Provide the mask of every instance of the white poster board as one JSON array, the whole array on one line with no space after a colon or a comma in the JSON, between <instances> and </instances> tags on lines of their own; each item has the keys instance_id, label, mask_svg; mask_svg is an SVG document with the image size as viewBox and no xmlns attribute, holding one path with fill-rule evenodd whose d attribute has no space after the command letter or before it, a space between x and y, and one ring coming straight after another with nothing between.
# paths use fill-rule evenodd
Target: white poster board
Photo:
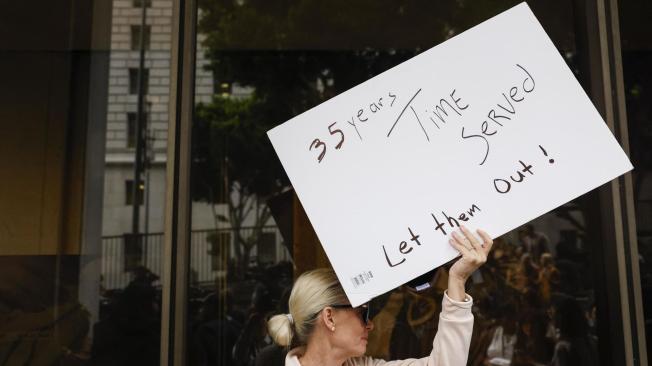
<instances>
[{"instance_id":1,"label":"white poster board","mask_svg":"<svg viewBox=\"0 0 652 366\"><path fill-rule=\"evenodd\" d=\"M461 222L471 229L483 228L495 238L632 169L632 165L549 38L527 5L522 3L270 130L268 135L352 304L356 306L452 259L459 254L447 243L450 234Z\"/></svg>"}]
</instances>

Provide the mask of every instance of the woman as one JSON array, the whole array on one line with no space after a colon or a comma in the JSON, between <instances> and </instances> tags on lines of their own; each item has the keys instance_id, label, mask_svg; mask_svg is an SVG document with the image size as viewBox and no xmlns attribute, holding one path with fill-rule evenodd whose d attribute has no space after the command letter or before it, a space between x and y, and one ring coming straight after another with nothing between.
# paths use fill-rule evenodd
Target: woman
<instances>
[{"instance_id":1,"label":"woman","mask_svg":"<svg viewBox=\"0 0 652 366\"><path fill-rule=\"evenodd\" d=\"M286 355L285 366L345 366L362 365L367 366L392 365L466 366L473 324L473 316L471 312L472 298L465 294L464 285L469 276L485 262L493 242L488 234L478 229L479 238L464 227L460 227L462 235L454 232L450 244L461 253L462 257L453 264L449 271L448 288L444 295L438 331L433 342L433 350L429 357L414 359L388 362L363 356L366 350L369 332L374 328L373 322L368 319L368 307L364 305L356 308L352 308L337 278L332 270L322 269L307 272L299 277L293 287L289 302L290 314L273 316L268 323L269 332L276 343L282 346L297 346Z\"/></svg>"}]
</instances>

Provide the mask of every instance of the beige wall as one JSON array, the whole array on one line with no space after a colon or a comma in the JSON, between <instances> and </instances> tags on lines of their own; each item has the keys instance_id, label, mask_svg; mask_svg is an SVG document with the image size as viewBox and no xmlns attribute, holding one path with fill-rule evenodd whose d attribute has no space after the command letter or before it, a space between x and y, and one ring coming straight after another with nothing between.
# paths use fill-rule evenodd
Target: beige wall
<instances>
[{"instance_id":1,"label":"beige wall","mask_svg":"<svg viewBox=\"0 0 652 366\"><path fill-rule=\"evenodd\" d=\"M15 4L3 10L0 19L0 51L0 166L0 255L24 255L79 254L83 185L84 141L87 110L88 64L83 52L77 50L89 41L89 32L73 32L80 35L70 36L70 26L84 28L83 20L69 21L70 4L62 0L43 3L39 10L29 10L29 2Z\"/></svg>"},{"instance_id":2,"label":"beige wall","mask_svg":"<svg viewBox=\"0 0 652 366\"><path fill-rule=\"evenodd\" d=\"M0 109L0 186L0 255L32 255L55 254L61 246L63 253L72 254L78 250L81 203L81 186L80 175L82 154L72 155L80 150L81 146L74 146L77 132L68 115L69 64L65 54L20 53L6 56L0 62L0 79L3 85L0 89L0 98L5 106Z\"/></svg>"}]
</instances>

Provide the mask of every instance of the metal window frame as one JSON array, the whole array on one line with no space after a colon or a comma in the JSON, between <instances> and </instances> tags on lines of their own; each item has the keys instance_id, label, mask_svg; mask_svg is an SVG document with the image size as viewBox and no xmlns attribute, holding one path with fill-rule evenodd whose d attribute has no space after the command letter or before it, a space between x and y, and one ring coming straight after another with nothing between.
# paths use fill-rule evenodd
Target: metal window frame
<instances>
[{"instance_id":1,"label":"metal window frame","mask_svg":"<svg viewBox=\"0 0 652 366\"><path fill-rule=\"evenodd\" d=\"M640 274L636 223L635 204L632 175L628 173L618 179L619 189L617 193L620 204L620 210L614 212L614 216L622 218L620 233L623 246L617 246L622 252L622 258L619 258L619 275L621 279L620 296L628 300L622 303L621 312L628 314L625 318L629 323L623 324L623 330L628 331L625 336L627 365L648 365L648 360ZM605 100L611 98L611 113L613 117L612 131L629 156L629 137L626 107L618 6L618 0L598 0L598 6L603 9L604 25L600 32L604 44L602 55L612 70L605 70L605 74L609 76L609 82L605 83L604 90Z\"/></svg>"},{"instance_id":2,"label":"metal window frame","mask_svg":"<svg viewBox=\"0 0 652 366\"><path fill-rule=\"evenodd\" d=\"M194 96L196 41L196 24L197 4L195 0L173 0L172 44L168 133L168 150L167 154L165 227L163 277L160 365L165 366L186 364L187 295L190 261L190 219L191 203L190 194L191 124L194 106L193 101Z\"/></svg>"},{"instance_id":3,"label":"metal window frame","mask_svg":"<svg viewBox=\"0 0 652 366\"><path fill-rule=\"evenodd\" d=\"M595 262L596 286L600 287L600 296L596 301L601 308L598 321L601 363L605 365L647 365L647 355L637 243L632 176L628 173L604 185L597 190L598 201L597 208L601 231L593 236L601 243ZM625 151L629 156L629 143L622 64L617 0L575 0L576 20L583 27L577 31L586 55L584 68L588 73L589 80L585 80L587 90L594 104Z\"/></svg>"}]
</instances>

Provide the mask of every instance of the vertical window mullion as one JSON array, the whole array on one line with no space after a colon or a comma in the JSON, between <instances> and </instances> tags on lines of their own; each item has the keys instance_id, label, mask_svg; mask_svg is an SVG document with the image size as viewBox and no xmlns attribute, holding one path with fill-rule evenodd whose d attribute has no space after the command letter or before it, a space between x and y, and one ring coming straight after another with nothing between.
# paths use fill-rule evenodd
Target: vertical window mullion
<instances>
[{"instance_id":1,"label":"vertical window mullion","mask_svg":"<svg viewBox=\"0 0 652 366\"><path fill-rule=\"evenodd\" d=\"M190 229L190 164L191 122L193 112L196 24L197 2L192 0L173 0L172 49L168 135L168 158L165 224L161 344L161 366L178 366L186 364L186 319L188 279L189 275Z\"/></svg>"}]
</instances>

